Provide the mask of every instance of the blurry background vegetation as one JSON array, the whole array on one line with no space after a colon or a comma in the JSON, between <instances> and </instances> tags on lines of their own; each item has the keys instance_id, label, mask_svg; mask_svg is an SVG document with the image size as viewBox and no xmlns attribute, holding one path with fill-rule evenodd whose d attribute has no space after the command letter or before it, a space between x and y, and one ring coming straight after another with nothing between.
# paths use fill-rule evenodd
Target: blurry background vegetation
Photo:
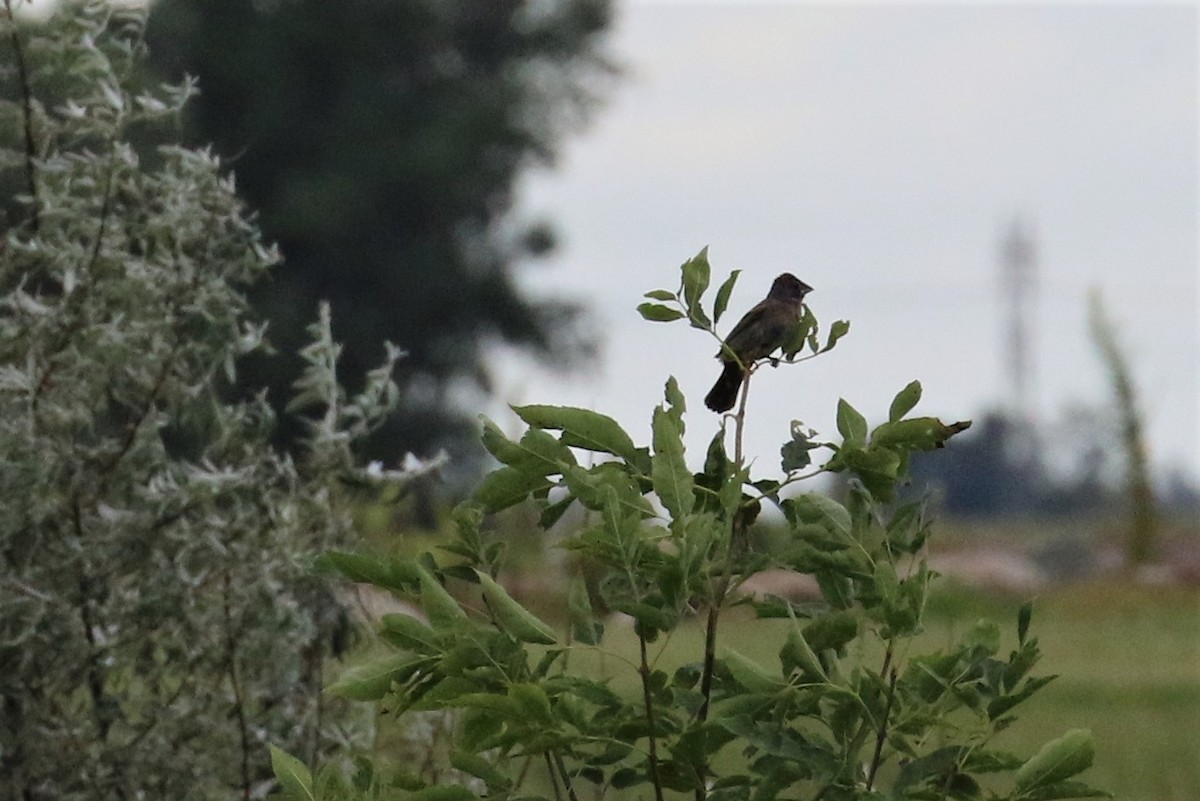
<instances>
[{"instance_id":1,"label":"blurry background vegetation","mask_svg":"<svg viewBox=\"0 0 1200 801\"><path fill-rule=\"evenodd\" d=\"M331 301L335 337L343 346L339 377L354 391L389 340L407 350L398 378L404 397L399 411L371 441L367 456L391 459L408 451L428 456L445 447L459 473L479 469L472 414L493 386L482 345L499 340L563 368L586 361L594 345L580 305L569 299L529 298L518 289L513 274L555 247L551 224L513 218L514 186L523 169L552 163L564 138L587 120L612 69L604 56L603 36L612 14L609 0L488 0L396 0L252 2L248 0L163 0L154 5L148 37L155 69L171 80L197 75L202 90L185 121L188 140L213 144L236 172L239 192L259 214L265 237L281 246L286 264L253 296L278 353L246 364L242 381L249 391L266 385L276 408L285 405L301 366L295 354L322 298ZM296 427L283 427L280 442L295 440Z\"/></svg>"}]
</instances>

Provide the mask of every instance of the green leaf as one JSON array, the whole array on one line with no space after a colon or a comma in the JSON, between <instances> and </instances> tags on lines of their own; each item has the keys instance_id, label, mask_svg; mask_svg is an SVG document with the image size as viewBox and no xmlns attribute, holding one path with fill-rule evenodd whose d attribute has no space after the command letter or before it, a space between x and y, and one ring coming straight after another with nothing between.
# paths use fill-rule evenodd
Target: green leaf
<instances>
[{"instance_id":1,"label":"green leaf","mask_svg":"<svg viewBox=\"0 0 1200 801\"><path fill-rule=\"evenodd\" d=\"M520 715L528 721L535 721L541 723L548 723L554 721L549 697L539 685L529 683L512 684L508 692Z\"/></svg>"},{"instance_id":2,"label":"green leaf","mask_svg":"<svg viewBox=\"0 0 1200 801\"><path fill-rule=\"evenodd\" d=\"M500 628L518 641L546 645L556 644L557 640L554 630L530 612L521 604L510 596L504 589L487 574L476 570L482 589L483 595Z\"/></svg>"},{"instance_id":3,"label":"green leaf","mask_svg":"<svg viewBox=\"0 0 1200 801\"><path fill-rule=\"evenodd\" d=\"M1032 619L1033 607L1032 601L1027 601L1019 608L1017 629L1018 637L1018 643L1023 646L1025 643L1029 627Z\"/></svg>"},{"instance_id":4,"label":"green leaf","mask_svg":"<svg viewBox=\"0 0 1200 801\"><path fill-rule=\"evenodd\" d=\"M508 439L494 422L484 417L484 428L481 440L486 449L501 463L517 468L532 475L546 476L560 472L563 465L576 463L571 450L554 437L541 429L529 429L518 443Z\"/></svg>"},{"instance_id":5,"label":"green leaf","mask_svg":"<svg viewBox=\"0 0 1200 801\"><path fill-rule=\"evenodd\" d=\"M678 309L658 304L647 302L643 302L637 306L637 310L644 320L656 322L670 322L684 318L687 315L682 311Z\"/></svg>"},{"instance_id":6,"label":"green leaf","mask_svg":"<svg viewBox=\"0 0 1200 801\"><path fill-rule=\"evenodd\" d=\"M809 466L812 462L811 451L817 448L822 447L823 443L815 442L810 439L817 433L811 429L806 430L800 421L793 420L790 429L791 439L781 447L781 467L785 473L797 471Z\"/></svg>"},{"instance_id":7,"label":"green leaf","mask_svg":"<svg viewBox=\"0 0 1200 801\"><path fill-rule=\"evenodd\" d=\"M399 592L407 592L413 590L418 581L418 570L415 564L409 560L384 557L374 555L332 551L323 554L315 560L314 567L319 570L332 569L354 582L367 583L383 588Z\"/></svg>"},{"instance_id":8,"label":"green leaf","mask_svg":"<svg viewBox=\"0 0 1200 801\"><path fill-rule=\"evenodd\" d=\"M681 523L692 511L694 503L694 478L687 468L679 424L669 411L660 406L655 409L652 421L653 443L652 471L651 476L654 490L674 521Z\"/></svg>"},{"instance_id":9,"label":"green leaf","mask_svg":"<svg viewBox=\"0 0 1200 801\"><path fill-rule=\"evenodd\" d=\"M725 648L722 661L737 682L751 693L768 693L778 691L786 685L778 676L773 675L753 661L734 650L730 648Z\"/></svg>"},{"instance_id":10,"label":"green leaf","mask_svg":"<svg viewBox=\"0 0 1200 801\"><path fill-rule=\"evenodd\" d=\"M835 535L835 539L849 541L852 529L852 519L848 510L840 503L826 496L811 492L787 499L783 503L784 510L790 521L797 524L816 524Z\"/></svg>"},{"instance_id":11,"label":"green leaf","mask_svg":"<svg viewBox=\"0 0 1200 801\"><path fill-rule=\"evenodd\" d=\"M678 296L675 292L659 289L661 290L654 290L644 293L644 297L654 300L663 301L667 301L676 300Z\"/></svg>"},{"instance_id":12,"label":"green leaf","mask_svg":"<svg viewBox=\"0 0 1200 801\"><path fill-rule=\"evenodd\" d=\"M794 618L788 632L786 641L780 652L780 659L787 671L799 670L804 678L808 680L827 681L828 677L816 654L811 647L797 622Z\"/></svg>"},{"instance_id":13,"label":"green leaf","mask_svg":"<svg viewBox=\"0 0 1200 801\"><path fill-rule=\"evenodd\" d=\"M390 643L418 654L429 656L440 654L443 650L437 633L422 621L409 615L397 613L391 613L383 616L381 620L381 636Z\"/></svg>"},{"instance_id":14,"label":"green leaf","mask_svg":"<svg viewBox=\"0 0 1200 801\"><path fill-rule=\"evenodd\" d=\"M825 345L821 348L820 352L824 353L832 349L840 339L848 333L850 329L850 322L842 319L834 322L830 329Z\"/></svg>"},{"instance_id":15,"label":"green leaf","mask_svg":"<svg viewBox=\"0 0 1200 801\"><path fill-rule=\"evenodd\" d=\"M393 683L406 679L423 660L414 660L410 654L397 654L393 653L344 670L341 674L327 689L331 694L357 701L372 701L381 699L391 690Z\"/></svg>"},{"instance_id":16,"label":"green leaf","mask_svg":"<svg viewBox=\"0 0 1200 801\"><path fill-rule=\"evenodd\" d=\"M639 460L637 450L629 436L614 419L589 409L546 405L529 405L513 408L514 412L529 425L541 429L562 430L561 442L566 445L616 455L631 464L637 464Z\"/></svg>"},{"instance_id":17,"label":"green leaf","mask_svg":"<svg viewBox=\"0 0 1200 801\"><path fill-rule=\"evenodd\" d=\"M273 773L281 785L284 797L291 801L315 801L312 784L312 775L308 768L299 760L273 745L268 745Z\"/></svg>"},{"instance_id":18,"label":"green leaf","mask_svg":"<svg viewBox=\"0 0 1200 801\"><path fill-rule=\"evenodd\" d=\"M868 431L867 421L858 411L843 399L839 399L837 407L837 427L844 440L844 448L857 448L865 445Z\"/></svg>"},{"instance_id":19,"label":"green leaf","mask_svg":"<svg viewBox=\"0 0 1200 801\"><path fill-rule=\"evenodd\" d=\"M707 255L707 246L699 254L686 262L682 265L683 291L684 302L688 310L688 316L697 327L707 328L710 324L701 306L701 299L703 294L709 286L711 271Z\"/></svg>"},{"instance_id":20,"label":"green leaf","mask_svg":"<svg viewBox=\"0 0 1200 801\"><path fill-rule=\"evenodd\" d=\"M915 380L910 383L895 396L889 408L889 422L895 422L901 420L919 402L922 392L922 388L920 382Z\"/></svg>"},{"instance_id":21,"label":"green leaf","mask_svg":"<svg viewBox=\"0 0 1200 801\"><path fill-rule=\"evenodd\" d=\"M450 764L457 770L480 779L485 783L490 791L503 793L511 787L512 782L498 770L494 764L481 756L458 748L453 748L450 755Z\"/></svg>"},{"instance_id":22,"label":"green leaf","mask_svg":"<svg viewBox=\"0 0 1200 801\"><path fill-rule=\"evenodd\" d=\"M1093 736L1089 729L1072 729L1059 738L1047 743L1031 758L1018 769L1015 778L1015 788L1025 794L1061 782L1074 776L1091 766L1094 756Z\"/></svg>"},{"instance_id":23,"label":"green leaf","mask_svg":"<svg viewBox=\"0 0 1200 801\"><path fill-rule=\"evenodd\" d=\"M987 713L989 720L995 720L1031 696L1043 687L1056 679L1056 674L1031 678L1016 692L1001 696L990 701L987 707Z\"/></svg>"},{"instance_id":24,"label":"green leaf","mask_svg":"<svg viewBox=\"0 0 1200 801\"><path fill-rule=\"evenodd\" d=\"M884 423L877 427L872 434L871 441L872 445L903 451L927 451L943 447L946 440L971 426L969 421L945 425L936 417L919 417Z\"/></svg>"},{"instance_id":25,"label":"green leaf","mask_svg":"<svg viewBox=\"0 0 1200 801\"><path fill-rule=\"evenodd\" d=\"M454 628L469 621L467 616L458 603L427 570L421 567L419 575L421 606L432 626L436 629Z\"/></svg>"},{"instance_id":26,"label":"green leaf","mask_svg":"<svg viewBox=\"0 0 1200 801\"><path fill-rule=\"evenodd\" d=\"M839 651L855 638L859 631L859 619L855 613L848 611L830 612L814 619L803 629L804 638L815 653L819 653L826 650Z\"/></svg>"},{"instance_id":27,"label":"green leaf","mask_svg":"<svg viewBox=\"0 0 1200 801\"><path fill-rule=\"evenodd\" d=\"M713 313L713 319L714 323L718 322L725 311L733 289L742 270L733 270L729 276L722 284L719 288L715 299Z\"/></svg>"},{"instance_id":28,"label":"green leaf","mask_svg":"<svg viewBox=\"0 0 1200 801\"><path fill-rule=\"evenodd\" d=\"M513 506L525 500L532 493L547 489L554 483L537 471L529 472L512 466L504 466L488 474L472 495L472 499L481 506L486 513L492 514Z\"/></svg>"}]
</instances>

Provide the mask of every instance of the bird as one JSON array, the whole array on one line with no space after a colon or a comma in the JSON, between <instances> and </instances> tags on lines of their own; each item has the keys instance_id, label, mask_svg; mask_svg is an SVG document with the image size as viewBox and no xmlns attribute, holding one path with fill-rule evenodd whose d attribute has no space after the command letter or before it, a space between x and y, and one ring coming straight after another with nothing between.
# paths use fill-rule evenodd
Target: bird
<instances>
[{"instance_id":1,"label":"bird","mask_svg":"<svg viewBox=\"0 0 1200 801\"><path fill-rule=\"evenodd\" d=\"M775 279L767 296L744 315L725 338L725 346L716 356L725 364L722 373L705 398L705 405L714 412L724 413L733 407L747 369L757 360L767 356L782 345L799 318L804 296L813 289L790 273L783 273Z\"/></svg>"}]
</instances>

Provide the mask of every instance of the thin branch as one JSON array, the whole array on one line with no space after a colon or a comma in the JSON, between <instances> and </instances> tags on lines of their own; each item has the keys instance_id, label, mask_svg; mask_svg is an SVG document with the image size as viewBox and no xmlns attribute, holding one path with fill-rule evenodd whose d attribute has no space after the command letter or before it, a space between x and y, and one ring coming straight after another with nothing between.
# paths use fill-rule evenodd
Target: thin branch
<instances>
[{"instance_id":1,"label":"thin branch","mask_svg":"<svg viewBox=\"0 0 1200 801\"><path fill-rule=\"evenodd\" d=\"M567 792L570 801L579 801L572 782L566 768L565 763L560 753L556 751L553 755L554 761L557 767Z\"/></svg>"},{"instance_id":2,"label":"thin branch","mask_svg":"<svg viewBox=\"0 0 1200 801\"><path fill-rule=\"evenodd\" d=\"M4 0L4 8L9 24L11 44L13 48L19 86L22 97L23 127L25 150L25 172L27 188L31 198L30 217L31 230L36 234L40 227L40 202L35 165L36 153L32 124L33 102L28 70L13 11L11 0Z\"/></svg>"},{"instance_id":3,"label":"thin branch","mask_svg":"<svg viewBox=\"0 0 1200 801\"><path fill-rule=\"evenodd\" d=\"M649 775L654 787L656 801L663 801L663 791L659 773L659 768L657 752L657 739L653 703L650 686L650 670L647 649L647 643L644 634L639 633L640 657L641 661L639 671L641 677L647 726L648 742L648 759Z\"/></svg>"},{"instance_id":4,"label":"thin branch","mask_svg":"<svg viewBox=\"0 0 1200 801\"><path fill-rule=\"evenodd\" d=\"M888 732L888 723L893 705L898 674L895 668L890 666L893 653L893 642L889 640L881 675L888 674L888 695L883 715L879 725L873 754L868 773L866 787L869 792L872 788L877 772L882 763L882 755Z\"/></svg>"},{"instance_id":5,"label":"thin branch","mask_svg":"<svg viewBox=\"0 0 1200 801\"><path fill-rule=\"evenodd\" d=\"M556 769L555 764L549 751L542 752L546 762L546 767L550 778L556 801L562 801L562 792L560 788L558 771Z\"/></svg>"}]
</instances>

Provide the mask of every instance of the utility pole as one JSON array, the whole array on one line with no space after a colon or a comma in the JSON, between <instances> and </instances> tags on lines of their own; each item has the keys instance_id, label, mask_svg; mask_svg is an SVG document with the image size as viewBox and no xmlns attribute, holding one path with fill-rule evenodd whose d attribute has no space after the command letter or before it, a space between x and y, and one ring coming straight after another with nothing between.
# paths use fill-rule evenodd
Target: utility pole
<instances>
[{"instance_id":1,"label":"utility pole","mask_svg":"<svg viewBox=\"0 0 1200 801\"><path fill-rule=\"evenodd\" d=\"M1006 307L1005 335L1002 339L1006 369L1008 417L1013 425L1010 456L1015 462L1029 464L1037 459L1036 406L1032 394L1033 372L1033 349L1032 316L1035 297L1037 256L1035 240L1028 227L1020 217L1015 217L1009 225L1000 243L1000 292Z\"/></svg>"}]
</instances>

